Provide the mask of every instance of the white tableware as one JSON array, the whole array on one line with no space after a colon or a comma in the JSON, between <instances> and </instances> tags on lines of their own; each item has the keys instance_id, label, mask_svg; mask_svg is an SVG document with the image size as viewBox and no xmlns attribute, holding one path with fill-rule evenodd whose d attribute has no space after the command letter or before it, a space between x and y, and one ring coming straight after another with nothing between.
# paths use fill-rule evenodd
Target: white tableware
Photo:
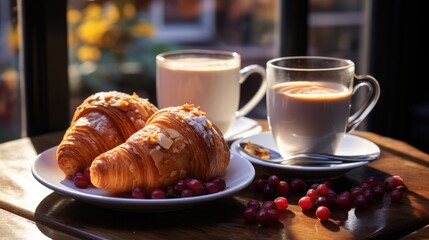
<instances>
[{"instance_id":1,"label":"white tableware","mask_svg":"<svg viewBox=\"0 0 429 240\"><path fill-rule=\"evenodd\" d=\"M278 147L280 154L284 157L304 152L313 153L335 154L346 135L355 129L366 118L378 101L380 93L380 86L376 79L369 75L355 75L355 64L350 60L330 57L314 56L290 56L272 59L267 62L267 117L269 126ZM359 92L363 93L358 103L352 100Z\"/></svg>"},{"instance_id":2,"label":"white tableware","mask_svg":"<svg viewBox=\"0 0 429 240\"><path fill-rule=\"evenodd\" d=\"M264 133L257 134L241 139L234 141L231 146L231 153L238 154L248 160L257 167L261 167L267 171L283 174L287 177L297 177L310 180L320 180L336 178L355 168L367 165L369 161L356 162L337 164L330 164L313 166L304 164L302 165L297 164L293 165L283 165L276 163L271 163L262 161L256 158L254 158L240 151L238 144L243 141L249 141L277 151L277 147L272 136L271 132L262 132ZM348 134L343 141L336 154L345 156L364 155L370 155L374 156L372 160L374 160L378 158L380 154L380 150L378 146L372 142L359 136Z\"/></svg>"},{"instance_id":3,"label":"white tableware","mask_svg":"<svg viewBox=\"0 0 429 240\"><path fill-rule=\"evenodd\" d=\"M242 190L252 182L255 175L255 170L251 163L237 154L231 154L231 160L227 168L225 178L227 188L220 192L207 195L184 198L158 199L137 199L114 196L103 190L92 187L85 189L77 188L70 179L65 179L64 173L58 168L55 152L57 147L52 147L38 155L32 164L31 171L36 180L48 188L54 191L79 200L101 207L115 210L137 212L162 212L171 211L188 208L200 204L227 196Z\"/></svg>"},{"instance_id":4,"label":"white tableware","mask_svg":"<svg viewBox=\"0 0 429 240\"><path fill-rule=\"evenodd\" d=\"M186 49L161 53L156 56L156 91L158 108L162 108L190 103L200 107L206 113L208 118L217 126L222 133L226 133L237 118L245 116L253 109L255 108L265 95L266 89L266 77L265 68L256 64L241 67L241 56L236 52L214 50L192 49ZM253 96L249 98L245 104L240 105L241 86L253 74L259 75L261 79L258 89Z\"/></svg>"},{"instance_id":5,"label":"white tableware","mask_svg":"<svg viewBox=\"0 0 429 240\"><path fill-rule=\"evenodd\" d=\"M229 142L235 141L237 139L250 136L256 134L261 133L262 131L262 127L255 120L245 117L240 117L235 120L230 128L224 135L225 140Z\"/></svg>"}]
</instances>

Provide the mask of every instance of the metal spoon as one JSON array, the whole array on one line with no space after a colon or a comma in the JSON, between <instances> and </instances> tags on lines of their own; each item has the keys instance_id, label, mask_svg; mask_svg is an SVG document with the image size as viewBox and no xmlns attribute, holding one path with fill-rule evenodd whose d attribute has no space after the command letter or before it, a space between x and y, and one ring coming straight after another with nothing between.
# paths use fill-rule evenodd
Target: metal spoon
<instances>
[{"instance_id":1,"label":"metal spoon","mask_svg":"<svg viewBox=\"0 0 429 240\"><path fill-rule=\"evenodd\" d=\"M379 156L377 154L359 155L348 156L336 155L325 154L313 153L305 153L293 155L286 157L282 157L279 153L274 150L252 143L251 144L261 149L265 149L269 151L269 159L264 159L252 154L245 150L245 148L248 143L245 141L241 141L238 145L239 149L246 154L252 157L266 162L283 164L286 163L290 164L295 163L320 164L340 164L346 162L351 162L370 161L375 159Z\"/></svg>"}]
</instances>

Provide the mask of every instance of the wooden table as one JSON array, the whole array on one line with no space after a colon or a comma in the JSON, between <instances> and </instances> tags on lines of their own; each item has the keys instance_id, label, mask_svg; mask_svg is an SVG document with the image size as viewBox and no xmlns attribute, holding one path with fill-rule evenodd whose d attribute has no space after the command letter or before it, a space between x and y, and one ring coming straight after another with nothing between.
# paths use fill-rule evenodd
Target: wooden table
<instances>
[{"instance_id":1,"label":"wooden table","mask_svg":"<svg viewBox=\"0 0 429 240\"><path fill-rule=\"evenodd\" d=\"M42 239L46 238L63 239L241 239L366 239L370 238L383 239L416 239L429 238L429 156L404 142L367 132L356 131L354 134L371 140L381 148L381 157L367 165L350 171L340 178L335 180L348 187L355 185L370 176L375 176L381 179L386 175L399 175L403 178L408 189L405 194L402 203L392 204L386 196L384 200L373 204L367 210L333 211L332 221L320 222L311 214L303 213L297 205L298 195L288 197L290 202L289 210L283 214L279 224L269 227L259 227L255 224L246 224L242 216L247 201L252 198L264 200L251 186L233 195L187 209L164 213L135 213L114 211L93 206L54 192L37 182L31 173L30 167L36 156L47 149L58 144L64 132L58 132L31 138L25 138L0 144L0 181L1 185L0 198L0 239ZM261 121L265 130L267 122Z\"/></svg>"}]
</instances>

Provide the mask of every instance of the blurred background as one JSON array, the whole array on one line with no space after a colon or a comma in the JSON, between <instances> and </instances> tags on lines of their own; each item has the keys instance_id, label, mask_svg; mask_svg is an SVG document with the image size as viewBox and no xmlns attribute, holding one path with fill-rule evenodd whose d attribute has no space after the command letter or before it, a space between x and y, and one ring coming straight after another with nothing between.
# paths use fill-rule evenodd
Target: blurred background
<instances>
[{"instance_id":1,"label":"blurred background","mask_svg":"<svg viewBox=\"0 0 429 240\"><path fill-rule=\"evenodd\" d=\"M2 0L0 4L0 142L62 129L67 126L76 107L89 95L99 91L116 90L130 93L134 92L156 104L155 77L155 56L159 53L171 50L190 48L230 50L242 55L242 65L257 64L264 66L268 60L275 57L291 55L320 55L352 59L356 64L356 73L369 73L378 79L382 87L382 93L379 103L359 130L367 130L406 141L425 151L429 151L428 135L429 103L427 95L420 86L412 88L411 82L423 77L422 70L411 73L411 69L424 69L428 61L421 56L427 53L427 42L418 26L427 21L418 3L410 4L405 1L331 0L130 0L121 1L117 0L69 0L64 3L50 3L46 1ZM260 79L253 77L242 86L242 101L251 96ZM249 117L266 119L265 100L262 100L257 108L250 113Z\"/></svg>"}]
</instances>

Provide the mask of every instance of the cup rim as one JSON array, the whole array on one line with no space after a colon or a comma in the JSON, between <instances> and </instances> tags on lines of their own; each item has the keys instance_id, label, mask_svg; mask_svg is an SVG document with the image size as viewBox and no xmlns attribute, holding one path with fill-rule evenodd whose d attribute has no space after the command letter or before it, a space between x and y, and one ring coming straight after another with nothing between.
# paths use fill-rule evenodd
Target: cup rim
<instances>
[{"instance_id":1,"label":"cup rim","mask_svg":"<svg viewBox=\"0 0 429 240\"><path fill-rule=\"evenodd\" d=\"M267 62L267 68L272 68L280 70L295 71L305 71L309 72L314 71L331 71L342 70L350 68L355 66L354 62L348 59L338 58L334 57L318 56L290 56L286 57L280 57L272 59ZM343 66L333 67L307 68L301 67L303 68L289 67L280 66L273 64L276 62L287 60L292 60L295 59L301 59L306 60L310 59L319 60L330 60L339 62L343 62L347 63Z\"/></svg>"},{"instance_id":2,"label":"cup rim","mask_svg":"<svg viewBox=\"0 0 429 240\"><path fill-rule=\"evenodd\" d=\"M240 54L234 51L221 50L209 49L184 49L180 50L174 50L161 53L157 54L156 59L161 60L165 60L167 56L179 55L186 54L193 55L191 54L198 55L219 55L228 56L232 59L236 58L240 58Z\"/></svg>"}]
</instances>

